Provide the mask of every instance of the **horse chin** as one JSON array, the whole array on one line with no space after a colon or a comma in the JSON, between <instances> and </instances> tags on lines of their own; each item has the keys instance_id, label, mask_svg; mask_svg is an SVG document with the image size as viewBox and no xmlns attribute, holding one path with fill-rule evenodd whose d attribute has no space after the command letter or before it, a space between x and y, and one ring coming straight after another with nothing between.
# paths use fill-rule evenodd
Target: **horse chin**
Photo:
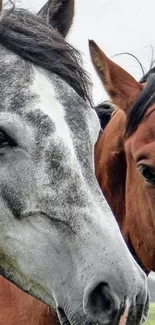
<instances>
[{"instance_id":1,"label":"horse chin","mask_svg":"<svg viewBox=\"0 0 155 325\"><path fill-rule=\"evenodd\" d=\"M66 312L60 307L58 307L57 310L57 314L61 325L74 325L72 324L77 325L81 324L88 325L93 325L93 323L90 323L92 322L86 320L86 317L83 313L83 317L81 316L80 318L79 313L77 318L77 315L75 315L72 314L68 315L68 312L66 316Z\"/></svg>"}]
</instances>

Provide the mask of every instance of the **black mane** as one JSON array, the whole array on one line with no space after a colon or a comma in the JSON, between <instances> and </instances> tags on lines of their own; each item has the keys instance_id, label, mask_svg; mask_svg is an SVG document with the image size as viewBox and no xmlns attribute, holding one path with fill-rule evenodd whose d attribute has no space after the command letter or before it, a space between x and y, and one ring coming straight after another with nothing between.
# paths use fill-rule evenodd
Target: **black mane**
<instances>
[{"instance_id":1,"label":"black mane","mask_svg":"<svg viewBox=\"0 0 155 325\"><path fill-rule=\"evenodd\" d=\"M155 67L151 69L141 78L140 83L148 82L146 84L146 85L135 103L132 107L127 117L126 128L125 135L128 137L134 132L142 121L145 114L149 106L151 106L154 102L155 104Z\"/></svg>"},{"instance_id":2,"label":"black mane","mask_svg":"<svg viewBox=\"0 0 155 325\"><path fill-rule=\"evenodd\" d=\"M40 16L34 15L23 9L14 9L9 11L4 11L0 19L0 43L7 48L23 58L47 70L57 74L69 84L84 100L88 100L90 103L89 89L90 83L86 73L82 67L81 62L81 57L78 51L68 44L60 34L45 21Z\"/></svg>"}]
</instances>

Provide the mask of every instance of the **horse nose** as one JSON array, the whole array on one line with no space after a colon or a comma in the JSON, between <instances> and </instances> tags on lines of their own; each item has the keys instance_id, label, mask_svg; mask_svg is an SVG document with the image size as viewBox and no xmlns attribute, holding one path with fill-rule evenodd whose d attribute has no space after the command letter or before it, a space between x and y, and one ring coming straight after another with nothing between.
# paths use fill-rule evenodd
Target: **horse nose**
<instances>
[{"instance_id":1,"label":"horse nose","mask_svg":"<svg viewBox=\"0 0 155 325\"><path fill-rule=\"evenodd\" d=\"M122 307L122 305L117 294L112 290L108 284L104 282L100 282L99 284L92 289L89 288L86 292L84 296L84 311L92 323L98 323L104 325L109 325L116 322L119 316L124 312L125 308L124 303Z\"/></svg>"}]
</instances>

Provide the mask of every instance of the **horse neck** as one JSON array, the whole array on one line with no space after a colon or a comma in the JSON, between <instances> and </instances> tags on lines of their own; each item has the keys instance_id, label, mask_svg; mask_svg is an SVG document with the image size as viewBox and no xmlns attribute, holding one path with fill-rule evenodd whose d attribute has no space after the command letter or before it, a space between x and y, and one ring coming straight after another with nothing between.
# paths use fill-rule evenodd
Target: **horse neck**
<instances>
[{"instance_id":1,"label":"horse neck","mask_svg":"<svg viewBox=\"0 0 155 325\"><path fill-rule=\"evenodd\" d=\"M128 198L128 186L126 186L126 179L127 169L126 158L124 150L123 135L124 130L125 116L122 111L118 110L101 134L96 144L95 151L95 160L96 176L103 193L115 216L123 236L126 242L129 249L136 260L143 270L148 275L152 268L146 266L146 262L143 255L139 254L140 251L135 244L135 240L140 247L141 236L136 233L135 237L135 223L131 224L133 214L131 211L131 215L128 215L128 210L126 207L126 201ZM132 205L130 200L129 205L132 210ZM132 188L132 183L129 187ZM145 234L145 231L142 232Z\"/></svg>"},{"instance_id":2,"label":"horse neck","mask_svg":"<svg viewBox=\"0 0 155 325\"><path fill-rule=\"evenodd\" d=\"M119 109L112 118L100 136L96 144L95 151L95 161L96 175L97 179L105 197L113 212L121 230L125 214L125 190L126 168L126 164L123 146L123 142L122 138L124 127L124 123L125 117L124 113Z\"/></svg>"}]
</instances>

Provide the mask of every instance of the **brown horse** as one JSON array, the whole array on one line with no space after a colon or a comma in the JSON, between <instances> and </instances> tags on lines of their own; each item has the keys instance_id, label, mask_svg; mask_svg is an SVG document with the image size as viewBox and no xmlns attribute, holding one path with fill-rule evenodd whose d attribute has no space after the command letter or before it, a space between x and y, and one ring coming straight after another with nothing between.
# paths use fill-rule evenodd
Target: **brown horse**
<instances>
[{"instance_id":1,"label":"brown horse","mask_svg":"<svg viewBox=\"0 0 155 325\"><path fill-rule=\"evenodd\" d=\"M58 319L56 313L51 310L48 306L44 304L32 297L22 291L14 285L2 277L0 277L0 325L55 325L59 324ZM73 17L74 11L74 0L65 0L67 1L59 0L49 0L40 11L41 12L37 13L45 19L65 37L71 25Z\"/></svg>"},{"instance_id":2,"label":"brown horse","mask_svg":"<svg viewBox=\"0 0 155 325\"><path fill-rule=\"evenodd\" d=\"M113 103L117 107L114 111L111 119L100 136L96 145L96 175L103 192L116 217L123 235L130 250L137 260L143 269L148 275L150 271L155 271L155 173L155 72L155 68L151 69L142 79L140 83L135 80L132 76L119 66L110 60L101 50L93 40L89 44L92 61L99 76Z\"/></svg>"}]
</instances>

